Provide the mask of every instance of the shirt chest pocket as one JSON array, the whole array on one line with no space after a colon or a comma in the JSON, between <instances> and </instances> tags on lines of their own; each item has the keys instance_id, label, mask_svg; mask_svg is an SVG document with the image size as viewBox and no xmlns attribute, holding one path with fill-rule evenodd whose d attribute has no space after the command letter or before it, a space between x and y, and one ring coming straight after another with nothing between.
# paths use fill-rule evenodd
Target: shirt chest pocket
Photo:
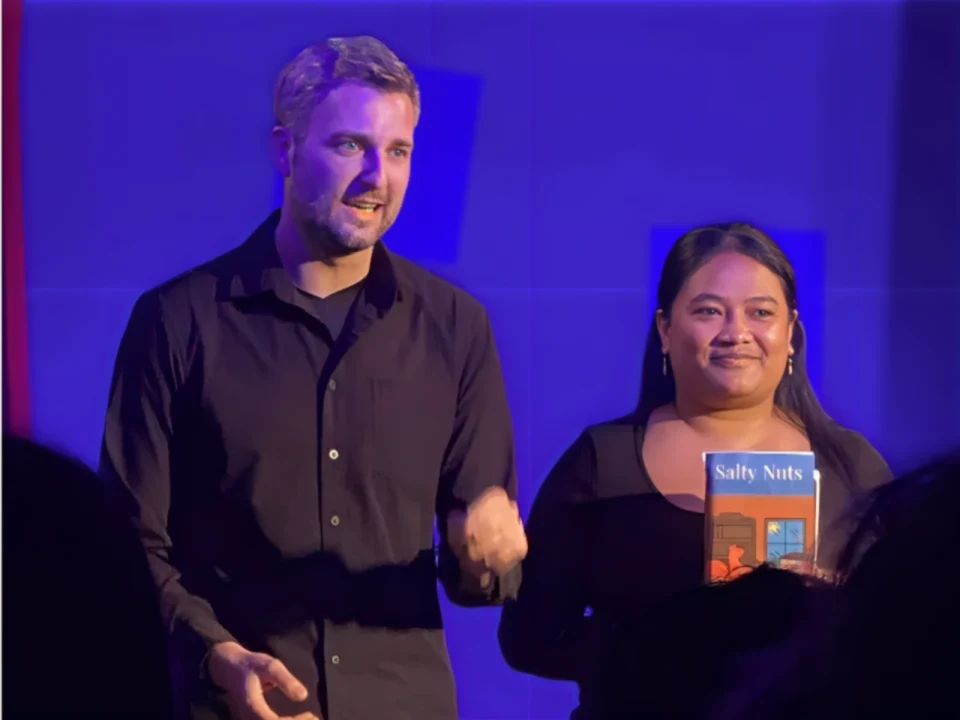
<instances>
[{"instance_id":1,"label":"shirt chest pocket","mask_svg":"<svg viewBox=\"0 0 960 720\"><path fill-rule=\"evenodd\" d=\"M441 384L415 375L411 377L383 376L369 378L371 436L369 446L373 470L378 476L403 486L435 488L442 466L445 452L452 433L455 410L455 401Z\"/></svg>"}]
</instances>

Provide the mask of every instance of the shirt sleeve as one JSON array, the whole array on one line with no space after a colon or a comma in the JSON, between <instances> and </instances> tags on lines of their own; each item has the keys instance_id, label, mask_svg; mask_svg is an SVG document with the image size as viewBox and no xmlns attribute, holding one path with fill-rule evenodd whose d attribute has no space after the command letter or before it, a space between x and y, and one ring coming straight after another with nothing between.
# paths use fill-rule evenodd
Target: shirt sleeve
<instances>
[{"instance_id":1,"label":"shirt sleeve","mask_svg":"<svg viewBox=\"0 0 960 720\"><path fill-rule=\"evenodd\" d=\"M595 650L611 634L601 618L585 614L589 601L589 552L591 532L590 498L595 497L597 463L594 444L585 432L562 456L544 481L536 497L527 525L529 553L523 564L524 582L515 601L507 603L503 608L498 633L501 650L506 661L515 670L550 679L577 681L587 673L584 658L597 658Z\"/></svg>"},{"instance_id":2,"label":"shirt sleeve","mask_svg":"<svg viewBox=\"0 0 960 720\"><path fill-rule=\"evenodd\" d=\"M167 528L171 497L171 452L175 434L174 407L184 375L182 362L172 344L164 322L159 297L152 292L138 298L120 343L111 383L100 457L100 472L113 498L135 527L146 554L153 579L159 591L161 612L169 634L174 671L183 673L186 679L199 680L207 652L216 643L235 639L221 626L208 602L188 592L181 583L180 573L171 559L173 545Z\"/></svg>"},{"instance_id":3,"label":"shirt sleeve","mask_svg":"<svg viewBox=\"0 0 960 720\"><path fill-rule=\"evenodd\" d=\"M520 565L496 579L485 588L470 574L461 572L459 561L449 546L445 519L451 511L464 509L490 487L503 487L510 498L517 500L517 483L513 429L499 357L487 313L480 309L466 345L453 432L446 451L440 481L436 511L440 536L438 552L438 571L441 582L450 600L458 605L471 606L496 604L516 595L521 576Z\"/></svg>"}]
</instances>

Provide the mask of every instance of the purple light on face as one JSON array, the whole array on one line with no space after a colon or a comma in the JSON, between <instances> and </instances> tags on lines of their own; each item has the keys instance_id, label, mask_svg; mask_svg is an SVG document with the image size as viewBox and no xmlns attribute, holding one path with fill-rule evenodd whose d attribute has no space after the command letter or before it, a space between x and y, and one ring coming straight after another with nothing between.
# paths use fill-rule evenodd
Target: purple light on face
<instances>
[{"instance_id":1,"label":"purple light on face","mask_svg":"<svg viewBox=\"0 0 960 720\"><path fill-rule=\"evenodd\" d=\"M385 237L387 246L411 260L430 263L454 264L458 257L460 235L467 196L471 161L482 87L480 76L426 68L413 67L421 92L423 110L416 130L410 183L398 218ZM279 208L283 195L283 178L277 173L274 191L274 203Z\"/></svg>"}]
</instances>

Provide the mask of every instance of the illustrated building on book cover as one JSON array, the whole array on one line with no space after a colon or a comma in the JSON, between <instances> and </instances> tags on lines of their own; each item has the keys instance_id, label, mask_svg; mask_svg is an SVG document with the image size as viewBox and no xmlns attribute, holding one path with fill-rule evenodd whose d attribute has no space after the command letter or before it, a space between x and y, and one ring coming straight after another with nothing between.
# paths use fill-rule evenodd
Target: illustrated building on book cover
<instances>
[{"instance_id":1,"label":"illustrated building on book cover","mask_svg":"<svg viewBox=\"0 0 960 720\"><path fill-rule=\"evenodd\" d=\"M707 476L706 509L706 576L709 581L729 580L764 563L783 568L812 573L815 569L818 530L819 482L813 452L714 452L703 454Z\"/></svg>"}]
</instances>

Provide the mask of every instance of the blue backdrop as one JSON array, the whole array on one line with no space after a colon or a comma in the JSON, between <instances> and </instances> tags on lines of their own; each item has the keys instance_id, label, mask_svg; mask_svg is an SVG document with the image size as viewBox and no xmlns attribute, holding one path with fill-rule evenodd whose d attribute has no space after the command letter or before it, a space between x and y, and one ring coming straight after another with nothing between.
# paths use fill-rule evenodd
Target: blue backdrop
<instances>
[{"instance_id":1,"label":"blue backdrop","mask_svg":"<svg viewBox=\"0 0 960 720\"><path fill-rule=\"evenodd\" d=\"M813 378L827 410L871 439L897 468L960 440L960 11L956 3L530 3L126 3L28 2L24 21L22 99L33 422L39 437L95 462L115 348L135 298L144 289L239 243L276 203L277 182L267 157L271 88L276 71L302 46L327 35L377 34L420 72L424 106L409 200L388 241L395 248L474 292L488 306L500 346L517 436L522 507L526 510L547 470L584 425L631 410L637 396L642 346L654 307L651 299L664 250L679 232L701 222L744 218L772 230L798 265L802 314L810 329ZM464 720L567 717L576 689L511 673L495 645L496 611L444 609Z\"/></svg>"}]
</instances>

